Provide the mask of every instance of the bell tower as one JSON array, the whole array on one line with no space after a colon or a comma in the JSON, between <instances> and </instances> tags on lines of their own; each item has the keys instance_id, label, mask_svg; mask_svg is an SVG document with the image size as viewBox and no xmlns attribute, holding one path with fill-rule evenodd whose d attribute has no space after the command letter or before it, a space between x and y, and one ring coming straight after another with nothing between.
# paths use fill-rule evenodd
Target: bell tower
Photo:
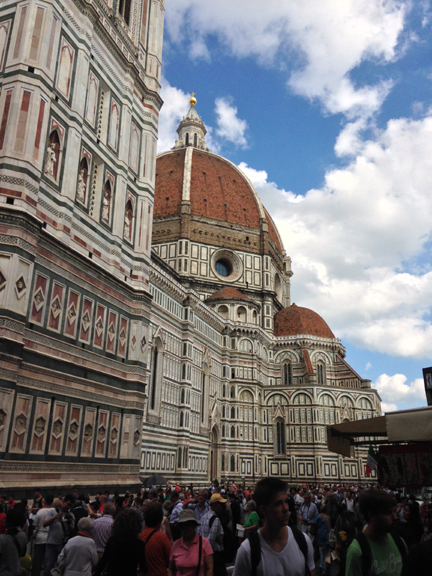
<instances>
[{"instance_id":1,"label":"bell tower","mask_svg":"<svg viewBox=\"0 0 432 576\"><path fill-rule=\"evenodd\" d=\"M150 310L149 276L158 120L161 106L160 87L164 0L64 0L60 3L30 0L3 7L0 25L0 220L3 231L0 252L0 365L3 373L0 391L2 426L0 432L0 475L4 486L27 486L29 476L44 487L55 476L57 486L78 484L86 462L86 484L133 484L138 478L147 373L147 333Z\"/></svg>"}]
</instances>

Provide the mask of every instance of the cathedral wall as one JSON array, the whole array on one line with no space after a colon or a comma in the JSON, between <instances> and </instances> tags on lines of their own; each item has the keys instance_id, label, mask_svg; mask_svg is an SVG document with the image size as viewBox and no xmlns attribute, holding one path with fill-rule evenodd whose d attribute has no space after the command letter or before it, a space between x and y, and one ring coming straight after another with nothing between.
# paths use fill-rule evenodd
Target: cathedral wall
<instances>
[{"instance_id":1,"label":"cathedral wall","mask_svg":"<svg viewBox=\"0 0 432 576\"><path fill-rule=\"evenodd\" d=\"M136 2L130 3L131 12L119 15L117 3L47 2L3 4L0 25L0 74L3 88L0 97L0 217L2 228L0 251L0 484L4 487L95 485L135 484L138 480L147 372L145 356L151 297L148 290L158 117L161 104L159 91L163 2L153 1L157 23L150 14L152 44L145 47L158 67L152 65L152 78L148 78L133 46L140 23ZM113 27L112 10L125 22L118 28Z\"/></svg>"},{"instance_id":2,"label":"cathedral wall","mask_svg":"<svg viewBox=\"0 0 432 576\"><path fill-rule=\"evenodd\" d=\"M175 482L206 485L210 477L242 479L248 484L266 475L281 476L294 483L306 481L314 482L357 481L363 478L366 454L359 450L352 459L344 459L327 451L327 425L374 416L380 413L379 399L374 391L363 387L364 381L337 355L342 346L337 339L306 337L274 338L259 327L220 318L198 299L198 294L181 286L180 275L170 276L168 267L163 275L155 261L150 289L155 299L150 322L148 360L151 383L154 372L152 353L159 339L164 349L160 380L153 380L161 389L158 415L147 409L143 430L141 473L144 477L157 470L160 463L162 473ZM284 367L285 362L292 363L292 377L288 384ZM203 401L208 402L208 421L202 421ZM310 367L306 367L304 346L310 351ZM209 382L203 366L210 363ZM319 373L324 379L323 386L316 385ZM325 370L320 372L317 367L325 363ZM149 386L149 403L153 391Z\"/></svg>"}]
</instances>

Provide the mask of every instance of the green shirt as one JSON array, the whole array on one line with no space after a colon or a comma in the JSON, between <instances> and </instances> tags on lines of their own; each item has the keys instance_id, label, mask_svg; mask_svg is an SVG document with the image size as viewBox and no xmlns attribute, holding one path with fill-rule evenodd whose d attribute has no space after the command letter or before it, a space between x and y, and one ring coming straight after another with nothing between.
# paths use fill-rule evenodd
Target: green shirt
<instances>
[{"instance_id":1,"label":"green shirt","mask_svg":"<svg viewBox=\"0 0 432 576\"><path fill-rule=\"evenodd\" d=\"M245 522L245 527L246 527L255 526L253 525L259 526L259 517L258 513L254 511L250 513L246 521Z\"/></svg>"},{"instance_id":2,"label":"green shirt","mask_svg":"<svg viewBox=\"0 0 432 576\"><path fill-rule=\"evenodd\" d=\"M360 545L355 538L348 549L345 573L345 576L400 576L402 572L402 558L395 542L391 535L387 534L388 538L387 542L383 544L379 544L372 540L365 534L370 545L372 557L372 566L369 575L364 575L363 571L362 554Z\"/></svg>"}]
</instances>

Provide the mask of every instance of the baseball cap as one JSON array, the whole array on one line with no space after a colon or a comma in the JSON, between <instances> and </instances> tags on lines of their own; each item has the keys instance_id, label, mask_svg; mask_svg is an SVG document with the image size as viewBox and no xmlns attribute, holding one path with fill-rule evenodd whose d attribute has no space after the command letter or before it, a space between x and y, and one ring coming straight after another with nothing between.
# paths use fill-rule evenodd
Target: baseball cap
<instances>
[{"instance_id":1,"label":"baseball cap","mask_svg":"<svg viewBox=\"0 0 432 576\"><path fill-rule=\"evenodd\" d=\"M227 501L227 499L225 499L218 493L212 495L210 500L210 504L218 502L221 503L226 503Z\"/></svg>"}]
</instances>

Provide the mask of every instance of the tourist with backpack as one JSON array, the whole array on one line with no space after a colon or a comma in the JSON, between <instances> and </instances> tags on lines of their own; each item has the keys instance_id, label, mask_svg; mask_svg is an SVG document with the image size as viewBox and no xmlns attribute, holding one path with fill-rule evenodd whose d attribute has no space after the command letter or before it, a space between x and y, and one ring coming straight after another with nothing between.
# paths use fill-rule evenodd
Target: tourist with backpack
<instances>
[{"instance_id":1,"label":"tourist with backpack","mask_svg":"<svg viewBox=\"0 0 432 576\"><path fill-rule=\"evenodd\" d=\"M244 541L238 551L235 564L234 576L314 576L314 550L310 538L295 527L288 526L289 520L289 502L286 483L280 479L269 477L257 482L253 497L256 503L258 512L263 522L263 527L254 534L251 538Z\"/></svg>"},{"instance_id":2,"label":"tourist with backpack","mask_svg":"<svg viewBox=\"0 0 432 576\"><path fill-rule=\"evenodd\" d=\"M209 542L206 538L196 533L196 528L201 524L196 518L192 510L186 509L180 513L178 521L179 528L181 532L181 537L173 543L170 558L170 564L168 570L168 576L213 576L213 551Z\"/></svg>"},{"instance_id":3,"label":"tourist with backpack","mask_svg":"<svg viewBox=\"0 0 432 576\"><path fill-rule=\"evenodd\" d=\"M356 537L348 548L345 572L345 576L401 576L404 562L407 555L406 543L399 537L391 533L397 519L397 504L395 499L385 491L373 488L364 491L360 498L360 510L367 523L363 531Z\"/></svg>"}]
</instances>

